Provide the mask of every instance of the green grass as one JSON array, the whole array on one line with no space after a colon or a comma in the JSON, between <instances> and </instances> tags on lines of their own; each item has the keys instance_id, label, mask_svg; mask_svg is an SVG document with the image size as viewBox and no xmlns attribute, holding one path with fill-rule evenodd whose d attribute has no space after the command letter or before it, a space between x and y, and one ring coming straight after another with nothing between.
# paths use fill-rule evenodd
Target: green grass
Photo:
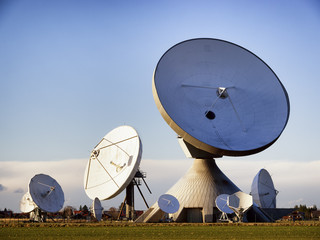
<instances>
[{"instance_id":1,"label":"green grass","mask_svg":"<svg viewBox=\"0 0 320 240\"><path fill-rule=\"evenodd\" d=\"M159 240L164 239L182 239L186 240L191 239L320 239L320 224L229 224L135 224L131 223L107 224L102 224L98 223L94 224L60 224L46 223L42 224L32 223L26 224L8 224L0 226L0 239L72 239L84 240L97 239L122 239L120 240L130 239L134 240L155 239Z\"/></svg>"}]
</instances>

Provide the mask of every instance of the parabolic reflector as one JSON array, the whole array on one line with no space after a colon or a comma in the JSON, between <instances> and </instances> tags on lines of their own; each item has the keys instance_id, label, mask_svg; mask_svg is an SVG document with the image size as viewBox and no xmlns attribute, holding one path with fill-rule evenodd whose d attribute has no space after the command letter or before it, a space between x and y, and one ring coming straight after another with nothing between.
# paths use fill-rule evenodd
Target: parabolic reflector
<instances>
[{"instance_id":1,"label":"parabolic reflector","mask_svg":"<svg viewBox=\"0 0 320 240\"><path fill-rule=\"evenodd\" d=\"M264 208L276 208L276 196L278 192L274 187L274 185L271 177L267 170L263 169L261 169L254 178L254 179L251 186L251 194L253 198L253 200L259 207Z\"/></svg>"},{"instance_id":2,"label":"parabolic reflector","mask_svg":"<svg viewBox=\"0 0 320 240\"><path fill-rule=\"evenodd\" d=\"M229 208L229 207L227 203L229 195L227 194L222 194L218 196L217 197L215 201L216 205L216 206L221 212L229 214L233 213L233 210Z\"/></svg>"},{"instance_id":3,"label":"parabolic reflector","mask_svg":"<svg viewBox=\"0 0 320 240\"><path fill-rule=\"evenodd\" d=\"M42 174L37 174L30 180L29 187L29 192L34 203L42 210L48 212L57 212L63 207L64 201L64 194L62 189L58 182L54 179L48 175Z\"/></svg>"},{"instance_id":4,"label":"parabolic reflector","mask_svg":"<svg viewBox=\"0 0 320 240\"><path fill-rule=\"evenodd\" d=\"M121 126L114 129L107 134L102 139L93 150L87 165L84 176L84 189L89 198L94 199L97 197L101 200L110 199L122 192L129 184L132 180L138 169L141 160L142 150L142 145L139 136L135 129L129 126Z\"/></svg>"},{"instance_id":5,"label":"parabolic reflector","mask_svg":"<svg viewBox=\"0 0 320 240\"><path fill-rule=\"evenodd\" d=\"M235 44L223 40L203 38L189 40L179 43L168 50L160 59L154 72L153 81L153 93L156 104L162 116L174 131L186 141L197 148L216 155L243 156L259 152L267 148L276 141L286 126L289 115L289 101L287 93L281 82L269 66L253 53Z\"/></svg>"},{"instance_id":6,"label":"parabolic reflector","mask_svg":"<svg viewBox=\"0 0 320 240\"><path fill-rule=\"evenodd\" d=\"M102 214L103 208L99 199L97 198L95 198L92 205L92 210L93 216L98 220L96 221L100 221L102 217Z\"/></svg>"},{"instance_id":7,"label":"parabolic reflector","mask_svg":"<svg viewBox=\"0 0 320 240\"><path fill-rule=\"evenodd\" d=\"M163 212L168 213L174 213L178 211L180 206L179 203L179 201L172 195L168 194L164 194L160 196L158 200L158 205Z\"/></svg>"},{"instance_id":8,"label":"parabolic reflector","mask_svg":"<svg viewBox=\"0 0 320 240\"><path fill-rule=\"evenodd\" d=\"M28 192L24 194L20 202L20 208L21 212L26 213L28 213L32 211L37 207L36 205L32 200L31 196L29 192Z\"/></svg>"},{"instance_id":9,"label":"parabolic reflector","mask_svg":"<svg viewBox=\"0 0 320 240\"><path fill-rule=\"evenodd\" d=\"M252 196L243 192L239 191L227 197L227 204L229 208L233 210L237 215L239 215L247 211L253 204Z\"/></svg>"}]
</instances>

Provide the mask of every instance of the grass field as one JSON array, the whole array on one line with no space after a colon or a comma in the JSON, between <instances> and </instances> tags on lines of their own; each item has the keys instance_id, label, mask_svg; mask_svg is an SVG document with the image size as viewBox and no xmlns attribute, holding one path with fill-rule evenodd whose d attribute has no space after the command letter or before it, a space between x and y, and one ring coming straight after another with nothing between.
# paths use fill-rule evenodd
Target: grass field
<instances>
[{"instance_id":1,"label":"grass field","mask_svg":"<svg viewBox=\"0 0 320 240\"><path fill-rule=\"evenodd\" d=\"M176 223L158 224L113 223L55 223L0 223L0 239L30 239L34 240L39 239L76 239L80 240L84 239L88 240L93 239L119 239L123 240L130 239L134 240L137 239L141 240L148 239L186 239L184 240L193 239L320 239L320 222L301 222L297 223L285 223L255 224L251 223L235 224L180 224Z\"/></svg>"}]
</instances>

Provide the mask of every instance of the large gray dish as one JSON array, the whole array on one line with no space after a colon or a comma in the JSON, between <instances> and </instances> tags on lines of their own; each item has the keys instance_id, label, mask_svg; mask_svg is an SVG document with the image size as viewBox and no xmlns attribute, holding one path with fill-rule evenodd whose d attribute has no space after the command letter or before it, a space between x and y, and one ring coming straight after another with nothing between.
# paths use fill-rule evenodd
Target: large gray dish
<instances>
[{"instance_id":1,"label":"large gray dish","mask_svg":"<svg viewBox=\"0 0 320 240\"><path fill-rule=\"evenodd\" d=\"M53 212L51 213L57 212L63 208L64 202L64 194L62 189L58 182L54 179L48 175L42 174L37 174L30 180L29 187L29 192L31 196L33 202L42 210L46 212Z\"/></svg>"},{"instance_id":2,"label":"large gray dish","mask_svg":"<svg viewBox=\"0 0 320 240\"><path fill-rule=\"evenodd\" d=\"M278 192L275 188L271 177L268 171L264 169L261 169L254 178L254 179L251 186L251 194L253 198L253 200L259 207L264 208L276 208L276 197L278 193Z\"/></svg>"},{"instance_id":3,"label":"large gray dish","mask_svg":"<svg viewBox=\"0 0 320 240\"><path fill-rule=\"evenodd\" d=\"M286 126L289 116L289 100L286 90L272 69L258 57L249 51L235 44L221 40L215 39L201 38L184 41L170 48L160 59L154 72L153 81L153 93L156 104L162 116L174 131L186 141L200 149L216 155L243 156L259 152L267 148L277 140Z\"/></svg>"}]
</instances>

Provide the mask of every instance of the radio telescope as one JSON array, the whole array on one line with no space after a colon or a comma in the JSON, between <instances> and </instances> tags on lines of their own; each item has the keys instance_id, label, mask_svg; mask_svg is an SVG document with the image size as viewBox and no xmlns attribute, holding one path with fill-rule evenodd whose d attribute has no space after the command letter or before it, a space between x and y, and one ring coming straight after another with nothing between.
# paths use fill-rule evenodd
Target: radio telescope
<instances>
[{"instance_id":1,"label":"radio telescope","mask_svg":"<svg viewBox=\"0 0 320 240\"><path fill-rule=\"evenodd\" d=\"M254 179L251 186L251 194L253 198L253 200L259 207L264 208L276 208L276 197L279 191L275 190L273 182L271 177L267 170L263 169L261 169L254 178Z\"/></svg>"},{"instance_id":2,"label":"radio telescope","mask_svg":"<svg viewBox=\"0 0 320 240\"><path fill-rule=\"evenodd\" d=\"M102 214L103 208L99 199L96 197L93 202L91 208L92 213L94 217L95 217L97 221L100 221L102 217Z\"/></svg>"},{"instance_id":3,"label":"radio telescope","mask_svg":"<svg viewBox=\"0 0 320 240\"><path fill-rule=\"evenodd\" d=\"M215 201L216 206L221 212L222 213L219 220L222 221L229 221L227 213L228 214L232 214L233 212L233 210L229 208L228 203L227 205L228 199L228 197L231 195L226 194L222 194L218 196Z\"/></svg>"},{"instance_id":4,"label":"radio telescope","mask_svg":"<svg viewBox=\"0 0 320 240\"><path fill-rule=\"evenodd\" d=\"M42 174L36 174L31 180L29 184L29 191L33 201L42 211L54 213L54 212L58 212L63 206L64 202L64 194L61 187L57 181L48 175Z\"/></svg>"},{"instance_id":5,"label":"radio telescope","mask_svg":"<svg viewBox=\"0 0 320 240\"><path fill-rule=\"evenodd\" d=\"M142 153L142 144L138 134L134 128L125 125L114 129L105 135L92 151L84 175L84 189L89 198L93 200L97 198L104 200L110 199L116 196L126 189L126 199L127 205L126 209L128 218L132 219L134 212L134 185L138 186L134 179L135 177L139 178L141 173L138 168L140 164Z\"/></svg>"},{"instance_id":6,"label":"radio telescope","mask_svg":"<svg viewBox=\"0 0 320 240\"><path fill-rule=\"evenodd\" d=\"M173 196L168 194L164 194L160 196L158 200L158 204L161 210L166 213L174 213L178 211L179 207L179 203L177 199Z\"/></svg>"},{"instance_id":7,"label":"radio telescope","mask_svg":"<svg viewBox=\"0 0 320 240\"><path fill-rule=\"evenodd\" d=\"M20 208L21 212L26 213L28 213L32 211L37 207L36 205L32 200L31 196L29 192L28 192L24 194L20 202Z\"/></svg>"},{"instance_id":8,"label":"radio telescope","mask_svg":"<svg viewBox=\"0 0 320 240\"><path fill-rule=\"evenodd\" d=\"M215 163L214 158L226 156L245 156L258 153L268 148L279 138L287 123L289 116L289 99L286 90L276 75L268 65L250 51L233 43L217 39L205 38L199 38L181 42L167 50L158 62L153 75L152 88L154 99L159 112L167 123L178 135L179 142L187 157L195 158L193 166L167 193L176 196L180 204L180 210L173 215L175 221L213 222L218 214L214 200L221 194L232 194L241 190L225 176ZM158 221L159 209L155 203L139 220L149 222Z\"/></svg>"},{"instance_id":9,"label":"radio telescope","mask_svg":"<svg viewBox=\"0 0 320 240\"><path fill-rule=\"evenodd\" d=\"M193 146L202 150L216 155L239 156L244 156L262 151L275 142L286 126L289 114L289 101L286 91L276 75L262 60L248 50L229 42L215 39L192 39L178 44L169 49L160 59L154 72L153 81L153 93L156 104L162 116L177 134Z\"/></svg>"},{"instance_id":10,"label":"radio telescope","mask_svg":"<svg viewBox=\"0 0 320 240\"><path fill-rule=\"evenodd\" d=\"M253 204L252 196L242 192L240 191L228 196L227 201L227 203L228 207L234 211L238 217L239 221L242 222L244 214Z\"/></svg>"},{"instance_id":11,"label":"radio telescope","mask_svg":"<svg viewBox=\"0 0 320 240\"><path fill-rule=\"evenodd\" d=\"M58 182L54 179L48 175L42 174L36 174L30 181L29 186L29 190L22 198L20 204L20 208L22 212L30 212L30 218L36 221L46 221L46 213L48 212L52 213L57 212L63 207L64 203L64 194L62 189Z\"/></svg>"},{"instance_id":12,"label":"radio telescope","mask_svg":"<svg viewBox=\"0 0 320 240\"><path fill-rule=\"evenodd\" d=\"M136 130L129 126L121 126L114 129L103 137L103 138L92 151L90 158L85 171L84 184L85 191L89 198L94 199L97 197L102 200L110 199L116 196L126 188L132 180L138 169L141 160L142 150L142 145Z\"/></svg>"},{"instance_id":13,"label":"radio telescope","mask_svg":"<svg viewBox=\"0 0 320 240\"><path fill-rule=\"evenodd\" d=\"M164 194L160 196L158 200L158 207L161 209L162 213L160 211L160 213L162 216L160 221L170 222L173 220L171 216L171 219L169 216L178 211L180 206L179 201L172 195L168 194Z\"/></svg>"}]
</instances>

